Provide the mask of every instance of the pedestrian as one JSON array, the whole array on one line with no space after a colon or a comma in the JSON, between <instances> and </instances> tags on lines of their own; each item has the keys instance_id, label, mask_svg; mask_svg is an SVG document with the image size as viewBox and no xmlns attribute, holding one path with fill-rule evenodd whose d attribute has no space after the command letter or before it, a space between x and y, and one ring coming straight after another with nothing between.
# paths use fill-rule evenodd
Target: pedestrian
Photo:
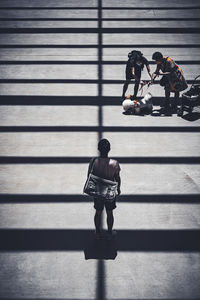
<instances>
[{"instance_id":1,"label":"pedestrian","mask_svg":"<svg viewBox=\"0 0 200 300\"><path fill-rule=\"evenodd\" d=\"M136 99L140 83L143 84L143 83L141 80L141 74L145 64L145 66L146 66L148 73L151 79L152 79L151 71L150 68L148 60L146 59L140 51L134 50L128 54L128 60L126 66L126 79L124 85L123 84L122 100L124 100L125 96L125 94L131 81L131 79L135 79L134 93L132 97L133 101L134 100Z\"/></svg>"},{"instance_id":2,"label":"pedestrian","mask_svg":"<svg viewBox=\"0 0 200 300\"><path fill-rule=\"evenodd\" d=\"M170 110L170 92L174 92L174 100L172 105L172 109L176 110L177 108L178 101L180 92L181 91L185 90L188 86L184 77L183 72L179 66L173 61L171 57L164 57L162 53L158 52L154 52L156 53L153 53L152 58L156 62L157 66L155 71L152 76L152 82L157 76L162 75L164 75L163 76L160 81L160 85L164 87L165 91L165 101L164 106L166 111Z\"/></svg>"},{"instance_id":3,"label":"pedestrian","mask_svg":"<svg viewBox=\"0 0 200 300\"><path fill-rule=\"evenodd\" d=\"M101 139L98 144L98 149L100 154L99 157L91 159L88 170L88 177L92 169L92 173L93 175L109 180L118 182L117 192L119 196L121 192L120 189L121 182L120 175L120 167L118 161L115 160L108 157L108 154L110 150L110 142L106 139ZM94 207L96 211L94 218L94 222L96 230L95 232L98 239L102 237L101 226L101 218L102 212L105 206L107 216L108 238L112 238L116 235L116 231L113 231L113 226L114 220L113 211L116 207L116 198L111 201L104 198L100 196L94 196Z\"/></svg>"}]
</instances>

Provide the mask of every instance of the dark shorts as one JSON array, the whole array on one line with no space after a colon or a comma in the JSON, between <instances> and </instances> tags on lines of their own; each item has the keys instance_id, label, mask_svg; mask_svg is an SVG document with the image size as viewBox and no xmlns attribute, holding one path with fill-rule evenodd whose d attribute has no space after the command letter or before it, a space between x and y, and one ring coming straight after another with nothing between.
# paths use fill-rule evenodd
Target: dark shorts
<instances>
[{"instance_id":1,"label":"dark shorts","mask_svg":"<svg viewBox=\"0 0 200 300\"><path fill-rule=\"evenodd\" d=\"M105 209L109 211L110 210L112 210L116 208L116 199L112 201L108 201L101 197L94 197L94 208L97 210L103 210L105 206Z\"/></svg>"}]
</instances>

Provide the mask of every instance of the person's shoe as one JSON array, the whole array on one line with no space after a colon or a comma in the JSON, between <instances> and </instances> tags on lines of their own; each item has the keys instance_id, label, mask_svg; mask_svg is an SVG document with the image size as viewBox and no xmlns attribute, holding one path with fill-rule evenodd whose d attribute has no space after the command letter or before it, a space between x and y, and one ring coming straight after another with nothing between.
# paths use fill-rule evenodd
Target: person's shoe
<instances>
[{"instance_id":1,"label":"person's shoe","mask_svg":"<svg viewBox=\"0 0 200 300\"><path fill-rule=\"evenodd\" d=\"M108 231L107 235L107 239L110 240L114 239L117 235L117 231L116 230L112 230L112 233L109 233Z\"/></svg>"}]
</instances>

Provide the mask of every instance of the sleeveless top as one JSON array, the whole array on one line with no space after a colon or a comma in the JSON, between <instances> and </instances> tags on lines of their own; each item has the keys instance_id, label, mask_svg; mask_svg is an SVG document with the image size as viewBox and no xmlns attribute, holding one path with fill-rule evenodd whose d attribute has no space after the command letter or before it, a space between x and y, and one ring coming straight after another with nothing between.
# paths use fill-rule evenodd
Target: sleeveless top
<instances>
[{"instance_id":1,"label":"sleeveless top","mask_svg":"<svg viewBox=\"0 0 200 300\"><path fill-rule=\"evenodd\" d=\"M103 158L99 157L94 160L93 158L90 162L89 169L90 171L92 166L93 161L94 161L93 170L93 172L92 173L97 176L102 178L114 181L115 180L115 176L120 172L120 167L118 161L108 158Z\"/></svg>"}]
</instances>

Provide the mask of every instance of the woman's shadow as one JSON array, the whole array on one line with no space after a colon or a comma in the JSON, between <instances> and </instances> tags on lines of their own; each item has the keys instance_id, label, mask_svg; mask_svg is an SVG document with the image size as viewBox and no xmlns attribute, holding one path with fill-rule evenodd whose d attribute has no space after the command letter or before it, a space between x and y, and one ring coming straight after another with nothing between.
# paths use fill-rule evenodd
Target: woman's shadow
<instances>
[{"instance_id":1,"label":"woman's shadow","mask_svg":"<svg viewBox=\"0 0 200 300\"><path fill-rule=\"evenodd\" d=\"M97 240L94 235L94 237L91 237L86 246L85 244L84 250L85 258L86 260L91 259L100 259L113 260L116 258L117 254L117 245L116 240L115 238L110 240L104 239Z\"/></svg>"}]
</instances>

